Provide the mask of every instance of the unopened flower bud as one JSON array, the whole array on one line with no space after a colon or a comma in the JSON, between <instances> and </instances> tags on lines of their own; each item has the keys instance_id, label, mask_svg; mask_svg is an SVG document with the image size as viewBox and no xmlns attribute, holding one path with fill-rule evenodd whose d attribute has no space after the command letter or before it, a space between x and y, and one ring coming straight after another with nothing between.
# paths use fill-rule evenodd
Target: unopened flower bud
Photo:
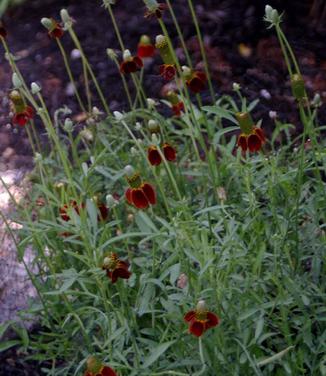
<instances>
[{"instance_id":1,"label":"unopened flower bud","mask_svg":"<svg viewBox=\"0 0 326 376\"><path fill-rule=\"evenodd\" d=\"M131 59L131 54L129 49L125 49L127 50L124 50L123 55L123 60L126 61L130 59Z\"/></svg>"},{"instance_id":2,"label":"unopened flower bud","mask_svg":"<svg viewBox=\"0 0 326 376\"><path fill-rule=\"evenodd\" d=\"M250 134L254 125L254 123L249 112L239 112L235 114L242 132L246 134Z\"/></svg>"},{"instance_id":3,"label":"unopened flower bud","mask_svg":"<svg viewBox=\"0 0 326 376\"><path fill-rule=\"evenodd\" d=\"M147 102L148 106L152 108L155 107L156 103L155 100L154 100L151 98L147 98Z\"/></svg>"},{"instance_id":4,"label":"unopened flower bud","mask_svg":"<svg viewBox=\"0 0 326 376\"><path fill-rule=\"evenodd\" d=\"M136 130L139 131L142 129L142 124L140 122L136 122L135 127Z\"/></svg>"},{"instance_id":5,"label":"unopened flower bud","mask_svg":"<svg viewBox=\"0 0 326 376\"><path fill-rule=\"evenodd\" d=\"M41 19L41 23L46 29L50 30L52 26L52 23L51 19L47 18L46 19L45 17Z\"/></svg>"},{"instance_id":6,"label":"unopened flower bud","mask_svg":"<svg viewBox=\"0 0 326 376\"><path fill-rule=\"evenodd\" d=\"M108 208L114 208L118 203L118 201L110 194L109 193L106 197L106 201Z\"/></svg>"},{"instance_id":7,"label":"unopened flower bud","mask_svg":"<svg viewBox=\"0 0 326 376\"><path fill-rule=\"evenodd\" d=\"M153 144L158 145L159 141L156 133L153 133L151 136L152 142Z\"/></svg>"},{"instance_id":8,"label":"unopened flower bud","mask_svg":"<svg viewBox=\"0 0 326 376\"><path fill-rule=\"evenodd\" d=\"M227 198L225 189L223 188L225 187L218 187L217 189L217 193L218 197L221 202L225 202Z\"/></svg>"},{"instance_id":9,"label":"unopened flower bud","mask_svg":"<svg viewBox=\"0 0 326 376\"><path fill-rule=\"evenodd\" d=\"M42 155L40 153L36 152L34 156L34 162L37 163L41 162L42 160Z\"/></svg>"},{"instance_id":10,"label":"unopened flower bud","mask_svg":"<svg viewBox=\"0 0 326 376\"><path fill-rule=\"evenodd\" d=\"M67 10L65 9L61 9L60 14L62 21L65 25L70 26L71 24L71 18Z\"/></svg>"},{"instance_id":11,"label":"unopened flower bud","mask_svg":"<svg viewBox=\"0 0 326 376\"><path fill-rule=\"evenodd\" d=\"M305 98L306 98L305 83L301 75L299 74L293 74L291 78L291 85L293 96L299 101Z\"/></svg>"},{"instance_id":12,"label":"unopened flower bud","mask_svg":"<svg viewBox=\"0 0 326 376\"><path fill-rule=\"evenodd\" d=\"M320 94L318 93L316 93L311 103L313 107L314 106L316 108L321 107L322 103Z\"/></svg>"},{"instance_id":13,"label":"unopened flower bud","mask_svg":"<svg viewBox=\"0 0 326 376\"><path fill-rule=\"evenodd\" d=\"M186 78L190 76L191 74L191 69L187 66L182 66L182 70L183 74Z\"/></svg>"},{"instance_id":14,"label":"unopened flower bud","mask_svg":"<svg viewBox=\"0 0 326 376\"><path fill-rule=\"evenodd\" d=\"M113 114L116 119L117 120L119 121L123 119L123 115L122 113L118 111L114 111Z\"/></svg>"},{"instance_id":15,"label":"unopened flower bud","mask_svg":"<svg viewBox=\"0 0 326 376\"><path fill-rule=\"evenodd\" d=\"M73 123L71 119L70 118L66 118L64 124L64 126L63 127L66 132L71 132L73 129Z\"/></svg>"},{"instance_id":16,"label":"unopened flower bud","mask_svg":"<svg viewBox=\"0 0 326 376\"><path fill-rule=\"evenodd\" d=\"M108 56L111 60L115 60L117 58L117 54L116 53L113 49L109 48L106 51L106 52Z\"/></svg>"},{"instance_id":17,"label":"unopened flower bud","mask_svg":"<svg viewBox=\"0 0 326 376\"><path fill-rule=\"evenodd\" d=\"M133 167L131 165L127 165L126 167L125 165L124 171L127 176L128 177L132 177L130 176L134 175L135 171Z\"/></svg>"},{"instance_id":18,"label":"unopened flower bud","mask_svg":"<svg viewBox=\"0 0 326 376\"><path fill-rule=\"evenodd\" d=\"M16 74L18 73L13 73L12 78L12 83L14 87L15 88L17 89L22 87L22 83L18 75Z\"/></svg>"},{"instance_id":19,"label":"unopened flower bud","mask_svg":"<svg viewBox=\"0 0 326 376\"><path fill-rule=\"evenodd\" d=\"M177 287L181 289L183 289L187 287L188 282L188 278L186 274L185 273L181 273L179 277L178 278L177 283Z\"/></svg>"},{"instance_id":20,"label":"unopened flower bud","mask_svg":"<svg viewBox=\"0 0 326 376\"><path fill-rule=\"evenodd\" d=\"M38 83L32 82L31 87L31 91L33 95L34 93L34 95L40 92L41 91L41 87L37 84Z\"/></svg>"},{"instance_id":21,"label":"unopened flower bud","mask_svg":"<svg viewBox=\"0 0 326 376\"><path fill-rule=\"evenodd\" d=\"M234 90L235 91L239 91L241 88L240 84L235 82L232 84L233 91Z\"/></svg>"},{"instance_id":22,"label":"unopened flower bud","mask_svg":"<svg viewBox=\"0 0 326 376\"><path fill-rule=\"evenodd\" d=\"M160 129L159 123L156 120L150 119L148 123L148 128L151 133L159 133Z\"/></svg>"},{"instance_id":23,"label":"unopened flower bud","mask_svg":"<svg viewBox=\"0 0 326 376\"><path fill-rule=\"evenodd\" d=\"M87 141L92 142L94 138L92 133L89 129L85 128L81 131L80 130L80 134L83 139Z\"/></svg>"},{"instance_id":24,"label":"unopened flower bud","mask_svg":"<svg viewBox=\"0 0 326 376\"><path fill-rule=\"evenodd\" d=\"M269 111L269 117L273 120L275 120L277 117L277 112L275 111Z\"/></svg>"},{"instance_id":25,"label":"unopened flower bud","mask_svg":"<svg viewBox=\"0 0 326 376\"><path fill-rule=\"evenodd\" d=\"M129 213L127 217L127 219L128 223L132 223L134 220L134 215L131 213Z\"/></svg>"}]
</instances>

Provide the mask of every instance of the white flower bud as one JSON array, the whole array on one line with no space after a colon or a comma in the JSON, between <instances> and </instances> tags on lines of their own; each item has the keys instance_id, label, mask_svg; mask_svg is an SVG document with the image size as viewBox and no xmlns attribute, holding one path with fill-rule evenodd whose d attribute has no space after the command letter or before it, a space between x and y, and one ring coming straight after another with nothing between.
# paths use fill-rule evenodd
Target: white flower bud
<instances>
[{"instance_id":1,"label":"white flower bud","mask_svg":"<svg viewBox=\"0 0 326 376\"><path fill-rule=\"evenodd\" d=\"M114 208L118 203L118 201L110 194L109 193L106 197L106 203L109 209L110 208Z\"/></svg>"},{"instance_id":2,"label":"white flower bud","mask_svg":"<svg viewBox=\"0 0 326 376\"><path fill-rule=\"evenodd\" d=\"M18 73L13 73L12 78L12 83L15 89L21 88L22 87L22 83L20 79L17 74Z\"/></svg>"},{"instance_id":3,"label":"white flower bud","mask_svg":"<svg viewBox=\"0 0 326 376\"><path fill-rule=\"evenodd\" d=\"M130 165L126 165L128 166L125 166L124 170L125 174L129 177L133 175L134 173L134 168Z\"/></svg>"},{"instance_id":4,"label":"white flower bud","mask_svg":"<svg viewBox=\"0 0 326 376\"><path fill-rule=\"evenodd\" d=\"M135 156L136 154L137 156L138 152L136 148L135 147L131 147L130 151L131 155Z\"/></svg>"},{"instance_id":5,"label":"white flower bud","mask_svg":"<svg viewBox=\"0 0 326 376\"><path fill-rule=\"evenodd\" d=\"M185 76L187 76L191 74L191 69L187 66L182 66L182 71Z\"/></svg>"},{"instance_id":6,"label":"white flower bud","mask_svg":"<svg viewBox=\"0 0 326 376\"><path fill-rule=\"evenodd\" d=\"M41 23L46 29L50 30L53 24L52 23L51 19L47 18L46 19L45 17L41 19Z\"/></svg>"},{"instance_id":7,"label":"white flower bud","mask_svg":"<svg viewBox=\"0 0 326 376\"><path fill-rule=\"evenodd\" d=\"M108 56L111 60L115 60L117 57L117 56L116 52L112 49L108 48L106 51L106 52Z\"/></svg>"},{"instance_id":8,"label":"white flower bud","mask_svg":"<svg viewBox=\"0 0 326 376\"><path fill-rule=\"evenodd\" d=\"M33 95L34 93L34 95L40 92L41 91L41 87L37 84L38 83L32 82L31 87L31 91Z\"/></svg>"},{"instance_id":9,"label":"white flower bud","mask_svg":"<svg viewBox=\"0 0 326 376\"><path fill-rule=\"evenodd\" d=\"M196 311L203 312L207 311L206 310L206 305L205 300L199 300L196 307Z\"/></svg>"},{"instance_id":10,"label":"white flower bud","mask_svg":"<svg viewBox=\"0 0 326 376\"><path fill-rule=\"evenodd\" d=\"M131 58L131 54L129 49L125 49L127 50L124 50L123 55L123 60L125 61L130 59Z\"/></svg>"},{"instance_id":11,"label":"white flower bud","mask_svg":"<svg viewBox=\"0 0 326 376\"><path fill-rule=\"evenodd\" d=\"M159 141L157 136L156 133L153 133L151 136L152 142L156 145L157 145Z\"/></svg>"},{"instance_id":12,"label":"white flower bud","mask_svg":"<svg viewBox=\"0 0 326 376\"><path fill-rule=\"evenodd\" d=\"M156 46L157 45L159 45L165 43L166 39L167 38L163 35L157 35L155 39Z\"/></svg>"},{"instance_id":13,"label":"white flower bud","mask_svg":"<svg viewBox=\"0 0 326 376\"><path fill-rule=\"evenodd\" d=\"M233 91L234 90L235 91L239 91L241 88L240 84L235 82L232 84Z\"/></svg>"},{"instance_id":14,"label":"white flower bud","mask_svg":"<svg viewBox=\"0 0 326 376\"><path fill-rule=\"evenodd\" d=\"M317 107L315 108L321 107L322 103L321 97L319 93L316 93L311 103L313 105L311 106Z\"/></svg>"},{"instance_id":15,"label":"white flower bud","mask_svg":"<svg viewBox=\"0 0 326 376\"><path fill-rule=\"evenodd\" d=\"M136 122L135 127L136 130L139 131L142 129L142 124L140 122Z\"/></svg>"},{"instance_id":16,"label":"white flower bud","mask_svg":"<svg viewBox=\"0 0 326 376\"><path fill-rule=\"evenodd\" d=\"M64 124L63 128L64 128L65 131L70 132L73 130L73 123L71 119L70 118L66 118Z\"/></svg>"},{"instance_id":17,"label":"white flower bud","mask_svg":"<svg viewBox=\"0 0 326 376\"><path fill-rule=\"evenodd\" d=\"M156 105L155 99L154 101L152 98L147 98L147 103L149 107L155 107Z\"/></svg>"},{"instance_id":18,"label":"white flower bud","mask_svg":"<svg viewBox=\"0 0 326 376\"><path fill-rule=\"evenodd\" d=\"M92 142L94 138L92 132L86 128L84 128L81 132L80 130L80 134L83 139L87 141Z\"/></svg>"},{"instance_id":19,"label":"white flower bud","mask_svg":"<svg viewBox=\"0 0 326 376\"><path fill-rule=\"evenodd\" d=\"M71 18L67 10L65 9L61 9L60 14L62 21L65 25L71 25Z\"/></svg>"},{"instance_id":20,"label":"white flower bud","mask_svg":"<svg viewBox=\"0 0 326 376\"><path fill-rule=\"evenodd\" d=\"M116 120L121 121L123 119L123 115L122 113L118 111L114 111L113 114L116 119Z\"/></svg>"},{"instance_id":21,"label":"white flower bud","mask_svg":"<svg viewBox=\"0 0 326 376\"><path fill-rule=\"evenodd\" d=\"M275 120L277 117L277 112L275 111L269 111L269 117L273 120Z\"/></svg>"},{"instance_id":22,"label":"white flower bud","mask_svg":"<svg viewBox=\"0 0 326 376\"><path fill-rule=\"evenodd\" d=\"M42 155L40 153L36 152L34 156L34 162L37 163L42 161Z\"/></svg>"},{"instance_id":23,"label":"white flower bud","mask_svg":"<svg viewBox=\"0 0 326 376\"><path fill-rule=\"evenodd\" d=\"M271 19L271 14L273 10L273 9L270 5L266 5L265 8L265 15L266 19Z\"/></svg>"}]
</instances>

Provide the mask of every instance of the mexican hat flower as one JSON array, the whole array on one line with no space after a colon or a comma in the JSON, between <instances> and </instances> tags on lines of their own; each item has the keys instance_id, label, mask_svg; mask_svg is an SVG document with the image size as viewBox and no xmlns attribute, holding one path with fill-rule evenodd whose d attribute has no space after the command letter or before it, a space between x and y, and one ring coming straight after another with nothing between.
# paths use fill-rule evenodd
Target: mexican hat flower
<instances>
[{"instance_id":1,"label":"mexican hat flower","mask_svg":"<svg viewBox=\"0 0 326 376\"><path fill-rule=\"evenodd\" d=\"M6 38L7 34L7 31L2 21L0 19L0 37L2 38Z\"/></svg>"},{"instance_id":2,"label":"mexican hat flower","mask_svg":"<svg viewBox=\"0 0 326 376\"><path fill-rule=\"evenodd\" d=\"M184 320L189 324L189 332L197 337L202 336L207 329L214 327L218 325L220 320L217 315L211 312L206 309L206 305L204 300L200 300L197 305L195 310L190 311L184 316Z\"/></svg>"},{"instance_id":3,"label":"mexican hat flower","mask_svg":"<svg viewBox=\"0 0 326 376\"><path fill-rule=\"evenodd\" d=\"M32 107L26 104L20 94L17 90L15 90L11 92L9 96L11 100L12 105L14 114L12 120L14 124L17 124L21 126L25 126L27 122L33 118L34 116L34 111Z\"/></svg>"},{"instance_id":4,"label":"mexican hat flower","mask_svg":"<svg viewBox=\"0 0 326 376\"><path fill-rule=\"evenodd\" d=\"M182 112L184 112L185 109L184 104L179 98L177 94L173 91L169 91L166 95L167 98L171 105L172 110L175 116L180 117Z\"/></svg>"},{"instance_id":5,"label":"mexican hat flower","mask_svg":"<svg viewBox=\"0 0 326 376\"><path fill-rule=\"evenodd\" d=\"M73 209L74 209L77 214L79 215L80 212L80 208L75 200L71 200L68 204L63 205L59 210L60 215L63 220L65 221L69 221L71 218L69 214L69 211ZM82 205L83 208L86 205Z\"/></svg>"},{"instance_id":6,"label":"mexican hat flower","mask_svg":"<svg viewBox=\"0 0 326 376\"><path fill-rule=\"evenodd\" d=\"M132 205L139 209L146 209L150 205L156 204L156 194L154 189L152 185L147 182L143 182L141 178L139 173L133 171L132 166L127 166L125 169L127 173L127 180L130 187L126 190L125 195L127 202Z\"/></svg>"},{"instance_id":7,"label":"mexican hat flower","mask_svg":"<svg viewBox=\"0 0 326 376\"><path fill-rule=\"evenodd\" d=\"M148 159L151 165L157 166L161 164L162 160L161 156L156 145L151 145L148 149L147 153ZM165 158L167 161L174 162L176 159L176 152L175 148L168 143L164 143L162 146L162 150Z\"/></svg>"},{"instance_id":8,"label":"mexican hat flower","mask_svg":"<svg viewBox=\"0 0 326 376\"><path fill-rule=\"evenodd\" d=\"M43 18L42 17L41 22L46 29L48 30L48 34L50 38L56 39L60 39L64 34L64 30L61 24L54 19L52 18Z\"/></svg>"},{"instance_id":9,"label":"mexican hat flower","mask_svg":"<svg viewBox=\"0 0 326 376\"><path fill-rule=\"evenodd\" d=\"M238 138L237 144L245 153L248 149L250 152L256 152L260 150L262 146L266 141L264 133L261 128L255 126L253 120L248 112L240 112L236 114L238 122L242 132Z\"/></svg>"},{"instance_id":10,"label":"mexican hat flower","mask_svg":"<svg viewBox=\"0 0 326 376\"><path fill-rule=\"evenodd\" d=\"M144 1L147 7L147 9L144 16L146 18L150 18L155 17L159 19L162 18L163 12L167 9L167 5L163 3L159 3L155 0L146 0Z\"/></svg>"},{"instance_id":11,"label":"mexican hat flower","mask_svg":"<svg viewBox=\"0 0 326 376\"><path fill-rule=\"evenodd\" d=\"M147 58L153 57L155 53L155 47L151 42L150 37L146 35L142 35L140 39L140 41L137 48L137 53L138 57L142 59Z\"/></svg>"},{"instance_id":12,"label":"mexican hat flower","mask_svg":"<svg viewBox=\"0 0 326 376\"><path fill-rule=\"evenodd\" d=\"M206 74L203 72L198 71L194 71L189 68L185 66L183 68L183 72L185 80L186 80L186 84L190 91L197 94L198 93L202 92L205 88L207 79Z\"/></svg>"},{"instance_id":13,"label":"mexican hat flower","mask_svg":"<svg viewBox=\"0 0 326 376\"><path fill-rule=\"evenodd\" d=\"M110 253L104 257L102 269L106 271L108 277L111 279L112 283L117 283L115 282L119 279L117 278L127 279L131 276L131 272L129 270L129 262L120 260L118 256L114 253Z\"/></svg>"},{"instance_id":14,"label":"mexican hat flower","mask_svg":"<svg viewBox=\"0 0 326 376\"><path fill-rule=\"evenodd\" d=\"M134 73L138 71L143 67L143 63L140 57L136 56L131 56L131 55L129 50L125 50L123 54L123 60L120 65L120 72L123 74L127 74Z\"/></svg>"},{"instance_id":15,"label":"mexican hat flower","mask_svg":"<svg viewBox=\"0 0 326 376\"><path fill-rule=\"evenodd\" d=\"M110 367L103 364L102 363L99 359L93 356L92 356L87 359L87 369L84 374L84 376L117 376L117 373Z\"/></svg>"},{"instance_id":16,"label":"mexican hat flower","mask_svg":"<svg viewBox=\"0 0 326 376\"><path fill-rule=\"evenodd\" d=\"M176 70L174 58L167 39L164 35L157 35L156 40L155 47L157 48L164 63L164 64L159 67L159 72L162 77L167 81L168 81L172 80L175 76L176 74Z\"/></svg>"}]
</instances>

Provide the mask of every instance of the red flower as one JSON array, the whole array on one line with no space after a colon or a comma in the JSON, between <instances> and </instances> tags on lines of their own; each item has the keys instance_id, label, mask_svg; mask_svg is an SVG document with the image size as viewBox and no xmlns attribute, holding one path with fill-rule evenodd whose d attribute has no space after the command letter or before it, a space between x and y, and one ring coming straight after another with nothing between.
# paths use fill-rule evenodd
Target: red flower
<instances>
[{"instance_id":1,"label":"red flower","mask_svg":"<svg viewBox=\"0 0 326 376\"><path fill-rule=\"evenodd\" d=\"M97 205L97 207L100 213L98 216L98 220L101 221L101 220L104 221L108 218L109 210L105 204L103 203L101 203Z\"/></svg>"},{"instance_id":2,"label":"red flower","mask_svg":"<svg viewBox=\"0 0 326 376\"><path fill-rule=\"evenodd\" d=\"M217 326L219 323L219 319L217 315L211 312L206 310L205 302L202 300L199 301L195 310L190 311L184 316L184 320L189 323L189 332L198 337L200 337L208 329Z\"/></svg>"},{"instance_id":3,"label":"red flower","mask_svg":"<svg viewBox=\"0 0 326 376\"><path fill-rule=\"evenodd\" d=\"M12 120L14 124L17 124L21 126L25 126L28 121L34 117L34 112L33 108L27 105L26 105L25 109L22 111L14 114L13 118Z\"/></svg>"},{"instance_id":4,"label":"red flower","mask_svg":"<svg viewBox=\"0 0 326 376\"><path fill-rule=\"evenodd\" d=\"M127 279L131 276L131 272L127 269L129 269L129 263L125 261L120 260L116 254L115 253L111 253L106 257L104 258L104 262L102 267L105 271L106 269L107 276L111 279L112 283L116 282L118 278Z\"/></svg>"},{"instance_id":5,"label":"red flower","mask_svg":"<svg viewBox=\"0 0 326 376\"><path fill-rule=\"evenodd\" d=\"M157 4L151 7L148 7L146 12L145 13L144 17L146 18L150 18L155 17L159 19L160 18L162 18L163 12L167 9L167 5L162 3L155 3Z\"/></svg>"},{"instance_id":6,"label":"red flower","mask_svg":"<svg viewBox=\"0 0 326 376\"><path fill-rule=\"evenodd\" d=\"M147 152L148 159L150 163L150 164L155 166L160 165L160 164L162 160L161 155L160 155L158 150L156 146L153 145L148 148L148 154Z\"/></svg>"},{"instance_id":7,"label":"red flower","mask_svg":"<svg viewBox=\"0 0 326 376\"><path fill-rule=\"evenodd\" d=\"M113 369L108 366L103 365L97 358L92 356L88 358L87 363L87 369L85 373L84 372L84 376L117 376L117 374Z\"/></svg>"},{"instance_id":8,"label":"red flower","mask_svg":"<svg viewBox=\"0 0 326 376\"><path fill-rule=\"evenodd\" d=\"M176 73L176 69L174 65L172 64L162 64L164 65L160 65L159 69L159 73L166 81L170 81L171 80L175 77Z\"/></svg>"},{"instance_id":9,"label":"red flower","mask_svg":"<svg viewBox=\"0 0 326 376\"><path fill-rule=\"evenodd\" d=\"M133 57L131 57L121 62L120 67L120 72L124 74L134 73L135 72L139 70L143 67L143 63L139 56L135 56Z\"/></svg>"},{"instance_id":10,"label":"red flower","mask_svg":"<svg viewBox=\"0 0 326 376\"><path fill-rule=\"evenodd\" d=\"M156 195L153 187L148 183L142 183L140 187L138 188L128 188L125 195L127 200L129 204L133 204L136 208L142 209L146 209L149 205L153 205L156 204Z\"/></svg>"},{"instance_id":11,"label":"red flower","mask_svg":"<svg viewBox=\"0 0 326 376\"><path fill-rule=\"evenodd\" d=\"M243 152L245 152L249 149L250 152L256 152L260 150L262 146L266 141L266 139L264 133L262 129L257 127L253 127L250 133L246 134L247 133L242 133L239 135L237 145L241 148Z\"/></svg>"},{"instance_id":12,"label":"red flower","mask_svg":"<svg viewBox=\"0 0 326 376\"><path fill-rule=\"evenodd\" d=\"M153 57L155 53L155 47L151 42L150 38L146 35L142 35L142 36L138 45L137 53L138 57L142 58L146 58Z\"/></svg>"},{"instance_id":13,"label":"red flower","mask_svg":"<svg viewBox=\"0 0 326 376\"><path fill-rule=\"evenodd\" d=\"M186 81L186 83L189 89L194 93L198 93L204 90L206 85L207 78L205 73L197 71L193 72L192 72L190 76Z\"/></svg>"},{"instance_id":14,"label":"red flower","mask_svg":"<svg viewBox=\"0 0 326 376\"><path fill-rule=\"evenodd\" d=\"M174 162L176 159L176 152L175 148L173 148L170 144L166 143L164 143L162 148L163 150L164 155L167 161Z\"/></svg>"},{"instance_id":15,"label":"red flower","mask_svg":"<svg viewBox=\"0 0 326 376\"><path fill-rule=\"evenodd\" d=\"M71 200L73 201L70 201L69 205L66 204L61 208L59 210L61 218L65 221L69 221L71 219L69 215L68 214L68 209L71 208L75 210L78 215L79 215L80 208L78 206L76 201L75 200ZM83 205L82 206L83 208Z\"/></svg>"},{"instance_id":16,"label":"red flower","mask_svg":"<svg viewBox=\"0 0 326 376\"><path fill-rule=\"evenodd\" d=\"M49 37L54 39L58 38L58 39L62 37L64 33L64 31L61 25L57 21L52 18L51 19L52 24L51 27L49 29L48 33Z\"/></svg>"},{"instance_id":17,"label":"red flower","mask_svg":"<svg viewBox=\"0 0 326 376\"><path fill-rule=\"evenodd\" d=\"M0 37L5 38L6 38L7 34L6 27L5 29L4 25L2 21L0 21Z\"/></svg>"},{"instance_id":18,"label":"red flower","mask_svg":"<svg viewBox=\"0 0 326 376\"><path fill-rule=\"evenodd\" d=\"M175 116L180 117L182 112L184 112L185 109L184 104L183 102L179 102L179 103L172 105L172 110Z\"/></svg>"}]
</instances>

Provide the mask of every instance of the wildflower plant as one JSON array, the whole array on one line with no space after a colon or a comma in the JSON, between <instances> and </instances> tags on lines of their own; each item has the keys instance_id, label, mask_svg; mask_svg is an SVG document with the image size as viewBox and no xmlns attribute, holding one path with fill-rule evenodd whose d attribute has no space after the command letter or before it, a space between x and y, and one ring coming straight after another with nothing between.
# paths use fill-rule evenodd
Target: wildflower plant
<instances>
[{"instance_id":1,"label":"wildflower plant","mask_svg":"<svg viewBox=\"0 0 326 376\"><path fill-rule=\"evenodd\" d=\"M4 344L4 349L16 344L31 358L42 362L43 373L50 375L120 376L173 375L276 375L325 374L325 212L325 141L322 136L324 130L318 123L319 100L316 96L312 103L296 57L281 27L283 17L274 9L267 5L265 18L268 28L275 29L288 69L288 79L303 128L302 134L290 135L290 128L300 125L283 123L273 114L274 129L268 130L255 113L256 101L248 103L238 83L233 85L234 96L218 96L210 73L202 37L192 1L186 0L193 20L202 56L202 71L195 68L186 45L171 2L144 1L144 15L162 28L160 35L139 35L139 45L126 46L114 14L119 1L105 0L103 4L108 12L121 50L107 49L108 64L114 64L122 82L128 105L122 112L112 112L99 82L74 30L74 22L66 10L61 11L61 22L50 19L41 20L48 34L59 47L68 78L75 89L76 100L86 120L77 126L69 109L58 109L52 117L47 107L40 86L28 86L8 45L4 27L0 23L0 38L13 74L13 89L9 95L12 105L13 123L24 126L34 151L35 169L29 177L32 187L20 204L7 189L17 209L14 219L22 225L17 237L8 224L8 229L16 243L19 258L24 264L39 296L22 317L36 316L42 329L34 335L13 322L1 327L2 334L11 323L19 339ZM148 99L143 79L149 67L142 60L148 58L154 59L157 78L163 77L171 85L163 98ZM80 53L86 93L76 86L74 71L70 67L64 42L68 37ZM170 16L187 61L180 61L165 21ZM41 122L48 139L47 150L42 146L33 121ZM34 257L32 266L25 263L24 254L27 246L32 246ZM168 115L162 109L165 104L172 109ZM201 95L206 92L210 94L208 100Z\"/></svg>"}]
</instances>

